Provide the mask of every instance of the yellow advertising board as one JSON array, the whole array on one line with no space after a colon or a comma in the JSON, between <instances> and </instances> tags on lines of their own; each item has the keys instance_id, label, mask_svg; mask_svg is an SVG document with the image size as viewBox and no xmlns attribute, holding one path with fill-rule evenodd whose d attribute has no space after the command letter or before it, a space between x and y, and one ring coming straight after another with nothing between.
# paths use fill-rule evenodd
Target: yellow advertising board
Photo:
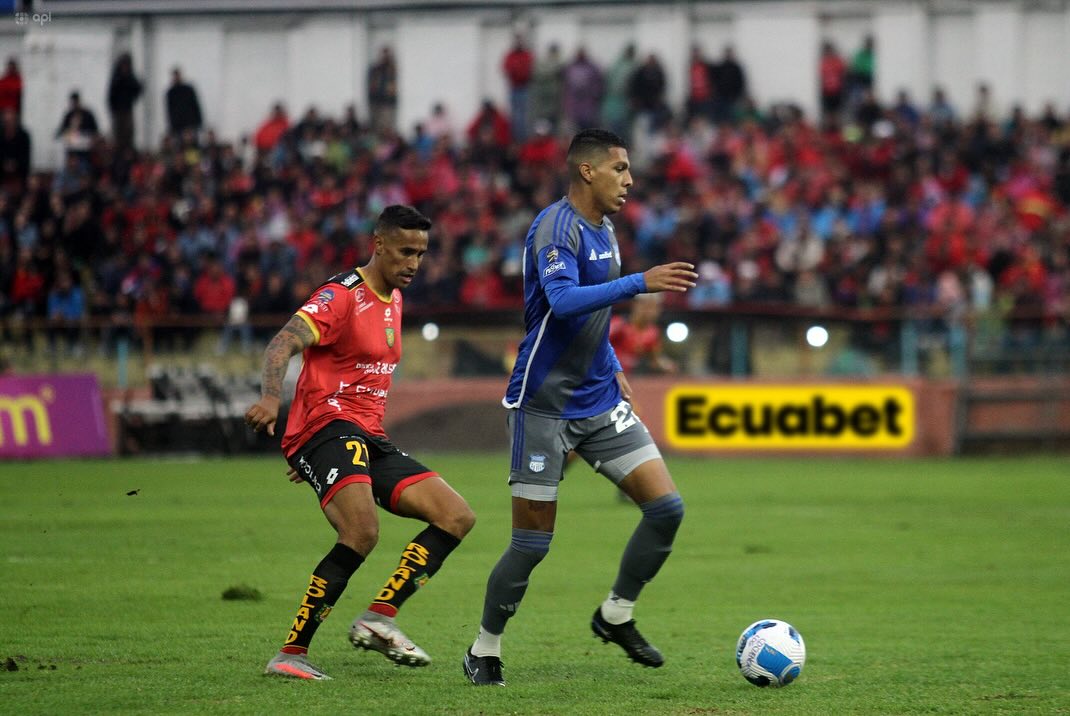
<instances>
[{"instance_id":1,"label":"yellow advertising board","mask_svg":"<svg viewBox=\"0 0 1070 716\"><path fill-rule=\"evenodd\" d=\"M708 450L712 449L897 450L910 446L915 434L915 405L912 391L900 385L678 385L668 391L665 400L665 431L670 446L679 449Z\"/></svg>"}]
</instances>

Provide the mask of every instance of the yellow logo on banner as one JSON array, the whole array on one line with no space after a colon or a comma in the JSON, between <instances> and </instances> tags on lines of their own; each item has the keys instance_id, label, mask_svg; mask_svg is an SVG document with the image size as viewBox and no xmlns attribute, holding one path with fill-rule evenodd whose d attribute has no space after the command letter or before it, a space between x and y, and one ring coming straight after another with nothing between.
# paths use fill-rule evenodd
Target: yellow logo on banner
<instances>
[{"instance_id":1,"label":"yellow logo on banner","mask_svg":"<svg viewBox=\"0 0 1070 716\"><path fill-rule=\"evenodd\" d=\"M900 386L791 385L685 385L673 388L666 396L666 433L671 446L681 449L896 449L907 447L913 440L915 428L915 407L912 391Z\"/></svg>"},{"instance_id":2,"label":"yellow logo on banner","mask_svg":"<svg viewBox=\"0 0 1070 716\"><path fill-rule=\"evenodd\" d=\"M50 445L52 441L51 422L43 399L31 394L15 396L0 396L0 446L5 445L4 415L10 424L13 441L15 446L24 446L28 444L29 440L27 415L31 416L34 425L37 441L42 445ZM46 392L45 399L50 396Z\"/></svg>"}]
</instances>

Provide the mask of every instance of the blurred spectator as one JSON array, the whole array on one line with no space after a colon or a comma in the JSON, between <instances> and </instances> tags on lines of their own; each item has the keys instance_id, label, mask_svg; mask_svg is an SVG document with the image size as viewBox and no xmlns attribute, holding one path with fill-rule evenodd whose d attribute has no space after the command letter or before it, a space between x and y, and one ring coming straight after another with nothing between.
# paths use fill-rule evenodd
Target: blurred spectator
<instances>
[{"instance_id":1,"label":"blurred spectator","mask_svg":"<svg viewBox=\"0 0 1070 716\"><path fill-rule=\"evenodd\" d=\"M135 129L133 109L135 103L141 95L143 89L141 81L134 75L131 53L123 53L116 61L111 77L108 90L108 105L111 115L113 136L116 149L120 151L134 147Z\"/></svg>"},{"instance_id":2,"label":"blurred spectator","mask_svg":"<svg viewBox=\"0 0 1070 716\"><path fill-rule=\"evenodd\" d=\"M69 271L58 275L53 288L49 291L47 299L47 312L49 327L48 337L50 350L55 352L57 339L61 338L65 340L68 354L79 358L84 351L81 341L81 333L86 315L86 304L84 294L80 286L76 285Z\"/></svg>"},{"instance_id":3,"label":"blurred spectator","mask_svg":"<svg viewBox=\"0 0 1070 716\"><path fill-rule=\"evenodd\" d=\"M506 292L500 275L489 261L483 261L470 266L461 283L459 295L461 305L469 308L489 310L509 307L514 304Z\"/></svg>"},{"instance_id":4,"label":"blurred spectator","mask_svg":"<svg viewBox=\"0 0 1070 716\"><path fill-rule=\"evenodd\" d=\"M0 78L0 112L10 109L15 111L17 116L21 117L23 83L18 64L14 57L9 57L6 63L5 72Z\"/></svg>"},{"instance_id":5,"label":"blurred spectator","mask_svg":"<svg viewBox=\"0 0 1070 716\"><path fill-rule=\"evenodd\" d=\"M468 140L470 155L473 161L482 166L497 167L502 165L509 150L511 142L509 119L488 99L483 102L479 111L467 127L466 134Z\"/></svg>"},{"instance_id":6,"label":"blurred spectator","mask_svg":"<svg viewBox=\"0 0 1070 716\"><path fill-rule=\"evenodd\" d=\"M369 67L367 83L368 100L372 129L379 133L396 129L396 115L398 99L397 71L393 52L389 46L380 48L379 59Z\"/></svg>"},{"instance_id":7,"label":"blurred spectator","mask_svg":"<svg viewBox=\"0 0 1070 716\"><path fill-rule=\"evenodd\" d=\"M563 128L563 133L568 134L583 128L597 126L604 88L602 71L588 58L585 49L581 46L572 62L565 66L562 77L562 111L564 119L568 124L568 128Z\"/></svg>"},{"instance_id":8,"label":"blurred spectator","mask_svg":"<svg viewBox=\"0 0 1070 716\"><path fill-rule=\"evenodd\" d=\"M945 126L950 124L956 120L956 112L946 97L944 90L937 86L933 91L928 113L934 124L941 126Z\"/></svg>"},{"instance_id":9,"label":"blurred spectator","mask_svg":"<svg viewBox=\"0 0 1070 716\"><path fill-rule=\"evenodd\" d=\"M184 81L180 68L174 67L171 74L171 84L165 95L169 130L172 137L181 137L189 131L199 132L202 127L203 119L198 96L194 87Z\"/></svg>"},{"instance_id":10,"label":"blurred spectator","mask_svg":"<svg viewBox=\"0 0 1070 716\"><path fill-rule=\"evenodd\" d=\"M13 191L16 195L20 194L28 179L31 159L31 140L29 134L19 120L18 113L12 108L0 109L0 187Z\"/></svg>"},{"instance_id":11,"label":"blurred spectator","mask_svg":"<svg viewBox=\"0 0 1070 716\"><path fill-rule=\"evenodd\" d=\"M61 140L67 155L87 160L92 143L98 133L98 125L93 112L81 105L80 92L72 91L69 96L68 107L55 134L56 138Z\"/></svg>"},{"instance_id":12,"label":"blurred spectator","mask_svg":"<svg viewBox=\"0 0 1070 716\"><path fill-rule=\"evenodd\" d=\"M645 59L634 71L629 83L629 97L636 114L637 121L650 130L659 130L671 117L671 112L666 102L667 83L665 73L657 56L651 53Z\"/></svg>"},{"instance_id":13,"label":"blurred spectator","mask_svg":"<svg viewBox=\"0 0 1070 716\"><path fill-rule=\"evenodd\" d=\"M857 102L867 90L872 91L874 87L875 66L876 62L875 49L875 40L872 34L867 34L863 39L862 44L852 57L849 69L849 77L850 91L853 102Z\"/></svg>"},{"instance_id":14,"label":"blurred spectator","mask_svg":"<svg viewBox=\"0 0 1070 716\"><path fill-rule=\"evenodd\" d=\"M838 115L843 107L847 85L847 65L831 41L825 41L822 45L819 69L819 82L821 107L824 115Z\"/></svg>"},{"instance_id":15,"label":"blurred spectator","mask_svg":"<svg viewBox=\"0 0 1070 716\"><path fill-rule=\"evenodd\" d=\"M456 141L456 128L450 115L445 105L441 102L437 102L433 105L431 115L425 123L425 130L430 137L435 140L445 140L449 145L453 145Z\"/></svg>"},{"instance_id":16,"label":"blurred spectator","mask_svg":"<svg viewBox=\"0 0 1070 716\"><path fill-rule=\"evenodd\" d=\"M551 43L545 56L537 60L534 67L531 95L531 115L533 119L545 119L549 120L555 133L559 130L562 112L564 73L564 62L560 54L560 49L558 43Z\"/></svg>"},{"instance_id":17,"label":"blurred spectator","mask_svg":"<svg viewBox=\"0 0 1070 716\"><path fill-rule=\"evenodd\" d=\"M513 138L519 142L526 140L529 129L529 92L534 70L534 56L526 46L521 33L515 33L512 47L503 60L502 68L509 86L511 130Z\"/></svg>"},{"instance_id":18,"label":"blurred spectator","mask_svg":"<svg viewBox=\"0 0 1070 716\"><path fill-rule=\"evenodd\" d=\"M636 67L636 50L633 42L625 46L620 55L607 71L605 78L605 93L602 101L601 116L603 125L627 141L631 138L633 111L629 94L629 86Z\"/></svg>"},{"instance_id":19,"label":"blurred spectator","mask_svg":"<svg viewBox=\"0 0 1070 716\"><path fill-rule=\"evenodd\" d=\"M271 112L257 130L254 136L254 144L258 152L267 153L274 149L290 128L290 123L282 103L276 103L272 108Z\"/></svg>"},{"instance_id":20,"label":"blurred spectator","mask_svg":"<svg viewBox=\"0 0 1070 716\"><path fill-rule=\"evenodd\" d=\"M216 255L207 255L204 261L205 268L203 272L196 280L193 287L193 295L201 312L210 316L220 318L224 317L235 295L236 290L234 278L224 272L222 264Z\"/></svg>"},{"instance_id":21,"label":"blurred spectator","mask_svg":"<svg viewBox=\"0 0 1070 716\"><path fill-rule=\"evenodd\" d=\"M609 331L609 340L625 374L630 375L650 373L675 373L678 368L674 361L664 355L662 350L661 331L658 321L661 311L661 294L640 294L631 300L628 316L614 315L611 319Z\"/></svg>"},{"instance_id":22,"label":"blurred spectator","mask_svg":"<svg viewBox=\"0 0 1070 716\"><path fill-rule=\"evenodd\" d=\"M713 67L714 118L715 122L724 122L732 120L740 110L740 106L747 94L746 72L736 58L734 47L730 45L725 45L721 60Z\"/></svg>"},{"instance_id":23,"label":"blurred spectator","mask_svg":"<svg viewBox=\"0 0 1070 716\"><path fill-rule=\"evenodd\" d=\"M713 120L714 116L713 108L715 87L714 82L715 68L705 57L701 46L693 43L688 68L688 85L687 106L686 110L688 120L698 115Z\"/></svg>"}]
</instances>

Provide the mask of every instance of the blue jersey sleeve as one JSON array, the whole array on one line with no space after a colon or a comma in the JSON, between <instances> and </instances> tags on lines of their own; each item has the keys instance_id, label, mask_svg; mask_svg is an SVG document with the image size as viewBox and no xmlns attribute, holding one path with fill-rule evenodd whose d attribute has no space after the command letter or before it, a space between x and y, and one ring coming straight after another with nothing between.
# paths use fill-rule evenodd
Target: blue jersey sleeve
<instances>
[{"instance_id":1,"label":"blue jersey sleeve","mask_svg":"<svg viewBox=\"0 0 1070 716\"><path fill-rule=\"evenodd\" d=\"M549 245L539 252L536 263L539 273L539 279L553 313L560 318L569 318L594 311L632 297L645 291L645 282L642 273L631 274L603 284L584 286L578 285L578 269L576 256L568 247Z\"/></svg>"}]
</instances>

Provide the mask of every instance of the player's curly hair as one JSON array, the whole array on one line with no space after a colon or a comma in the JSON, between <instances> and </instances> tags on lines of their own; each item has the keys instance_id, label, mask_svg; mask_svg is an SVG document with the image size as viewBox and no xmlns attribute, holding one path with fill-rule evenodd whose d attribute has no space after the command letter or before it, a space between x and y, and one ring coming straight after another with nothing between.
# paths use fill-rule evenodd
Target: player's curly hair
<instances>
[{"instance_id":1,"label":"player's curly hair","mask_svg":"<svg viewBox=\"0 0 1070 716\"><path fill-rule=\"evenodd\" d=\"M386 207L380 214L374 228L374 234L381 236L385 236L398 229L409 230L419 230L428 231L432 225L432 221L413 207L406 205L397 204Z\"/></svg>"}]
</instances>

